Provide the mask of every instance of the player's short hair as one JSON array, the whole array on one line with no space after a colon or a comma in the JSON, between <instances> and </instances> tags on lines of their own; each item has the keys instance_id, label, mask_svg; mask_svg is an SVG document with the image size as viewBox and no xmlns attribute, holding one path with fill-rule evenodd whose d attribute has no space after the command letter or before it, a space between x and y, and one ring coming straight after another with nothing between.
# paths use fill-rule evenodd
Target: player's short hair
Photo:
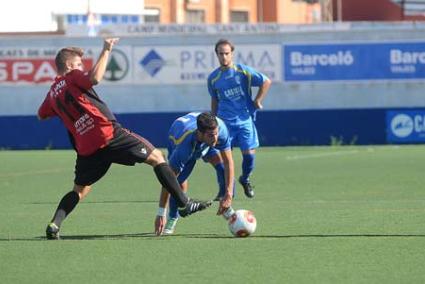
<instances>
[{"instance_id":1,"label":"player's short hair","mask_svg":"<svg viewBox=\"0 0 425 284\"><path fill-rule=\"evenodd\" d=\"M66 61L71 58L76 56L83 57L84 53L83 49L78 47L65 47L60 50L57 54L55 59L55 63L57 71L60 73L66 70Z\"/></svg>"},{"instance_id":2,"label":"player's short hair","mask_svg":"<svg viewBox=\"0 0 425 284\"><path fill-rule=\"evenodd\" d=\"M218 122L216 116L214 115L210 112L202 112L197 118L197 129L202 133L206 132L208 130L213 130L217 128L218 126Z\"/></svg>"},{"instance_id":3,"label":"player's short hair","mask_svg":"<svg viewBox=\"0 0 425 284\"><path fill-rule=\"evenodd\" d=\"M235 48L231 41L230 41L227 39L219 39L215 45L215 51L217 54L218 48L221 45L229 45L231 47L231 51L233 52Z\"/></svg>"}]
</instances>

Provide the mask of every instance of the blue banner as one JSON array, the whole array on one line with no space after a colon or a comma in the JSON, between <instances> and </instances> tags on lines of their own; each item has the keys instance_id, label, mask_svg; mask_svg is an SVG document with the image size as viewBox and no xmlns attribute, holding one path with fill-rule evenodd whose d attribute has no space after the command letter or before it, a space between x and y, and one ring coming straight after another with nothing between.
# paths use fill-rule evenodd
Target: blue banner
<instances>
[{"instance_id":1,"label":"blue banner","mask_svg":"<svg viewBox=\"0 0 425 284\"><path fill-rule=\"evenodd\" d=\"M284 45L282 49L283 55L283 81L323 81L346 80L371 80L394 79L425 79L425 42L416 42L414 43L374 43L352 44L288 45Z\"/></svg>"},{"instance_id":2,"label":"blue banner","mask_svg":"<svg viewBox=\"0 0 425 284\"><path fill-rule=\"evenodd\" d=\"M396 142L409 143L421 143L425 142L425 110L410 110L408 111L387 111L386 119L387 131L387 142L392 143Z\"/></svg>"}]
</instances>

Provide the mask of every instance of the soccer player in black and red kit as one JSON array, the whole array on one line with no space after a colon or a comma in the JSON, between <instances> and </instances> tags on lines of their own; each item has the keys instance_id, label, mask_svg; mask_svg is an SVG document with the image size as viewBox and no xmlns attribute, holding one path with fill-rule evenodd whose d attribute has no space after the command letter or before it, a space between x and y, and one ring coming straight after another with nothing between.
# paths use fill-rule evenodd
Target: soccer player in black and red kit
<instances>
[{"instance_id":1,"label":"soccer player in black and red kit","mask_svg":"<svg viewBox=\"0 0 425 284\"><path fill-rule=\"evenodd\" d=\"M162 152L154 147L148 140L122 127L116 120L114 116L105 103L101 100L92 87L101 81L105 73L108 59L113 46L118 42L118 38L108 38L104 40L103 48L97 60L89 72L84 72L82 60L83 50L77 47L69 47L61 49L56 56L55 61L58 74L38 112L38 118L43 119L58 116L70 134L71 142L77 153L74 184L73 190L67 193L61 200L53 217L46 230L46 238L51 239L58 239L60 227L63 221L75 207L90 191L92 185L105 175L112 163L132 166L136 163L145 163L151 165L160 183L178 202L180 216L187 216L210 206L211 202L197 201L189 198L183 193L174 173L166 162Z\"/></svg>"}]
</instances>

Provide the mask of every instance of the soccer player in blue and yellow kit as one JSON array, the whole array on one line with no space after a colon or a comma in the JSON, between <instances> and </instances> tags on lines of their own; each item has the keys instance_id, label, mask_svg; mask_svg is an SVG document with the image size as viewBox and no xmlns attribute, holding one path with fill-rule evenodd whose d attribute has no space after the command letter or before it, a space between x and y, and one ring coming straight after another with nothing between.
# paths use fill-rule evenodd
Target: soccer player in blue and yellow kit
<instances>
[{"instance_id":1,"label":"soccer player in blue and yellow kit","mask_svg":"<svg viewBox=\"0 0 425 284\"><path fill-rule=\"evenodd\" d=\"M221 215L231 206L234 182L234 167L229 136L227 129L223 121L209 112L201 113L190 113L176 119L171 126L169 130L168 149L168 156L169 164L175 173L183 191L187 191L188 187L188 178L192 171L198 159L202 158L206 162L212 163L216 171L218 184L219 184L220 206L217 214ZM158 213L155 222L155 232L157 235L166 234L173 234L179 216L177 210L177 205L174 198L170 196L169 209L169 217L166 223L166 207L169 196L168 192L163 189L160 197Z\"/></svg>"},{"instance_id":2,"label":"soccer player in blue and yellow kit","mask_svg":"<svg viewBox=\"0 0 425 284\"><path fill-rule=\"evenodd\" d=\"M234 46L229 40L221 39L215 44L215 51L220 64L220 67L213 71L208 78L208 90L211 97L211 111L224 121L229 131L232 146L238 146L241 150L243 158L242 161L242 174L239 178L239 182L243 187L246 196L250 198L254 197L254 192L249 178L253 171L255 163L255 150L259 145L258 134L254 123L256 114L256 111L263 108L262 102L271 84L271 80L265 75L246 65L233 63L233 58ZM252 87L259 87L256 96L252 98Z\"/></svg>"}]
</instances>

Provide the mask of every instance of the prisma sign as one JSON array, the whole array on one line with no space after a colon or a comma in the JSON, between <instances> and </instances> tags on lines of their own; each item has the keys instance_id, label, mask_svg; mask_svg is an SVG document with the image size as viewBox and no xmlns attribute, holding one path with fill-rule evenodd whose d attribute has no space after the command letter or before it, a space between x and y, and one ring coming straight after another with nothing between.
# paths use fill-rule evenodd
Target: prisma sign
<instances>
[{"instance_id":1,"label":"prisma sign","mask_svg":"<svg viewBox=\"0 0 425 284\"><path fill-rule=\"evenodd\" d=\"M160 47L138 47L134 48L134 57L135 83L148 84L190 84L194 83L205 84L209 74L219 65L213 46L182 46L164 47ZM248 65L265 74L273 81L280 81L281 76L280 55L281 55L280 46L276 44L268 45L238 45L234 53L234 62Z\"/></svg>"}]
</instances>

